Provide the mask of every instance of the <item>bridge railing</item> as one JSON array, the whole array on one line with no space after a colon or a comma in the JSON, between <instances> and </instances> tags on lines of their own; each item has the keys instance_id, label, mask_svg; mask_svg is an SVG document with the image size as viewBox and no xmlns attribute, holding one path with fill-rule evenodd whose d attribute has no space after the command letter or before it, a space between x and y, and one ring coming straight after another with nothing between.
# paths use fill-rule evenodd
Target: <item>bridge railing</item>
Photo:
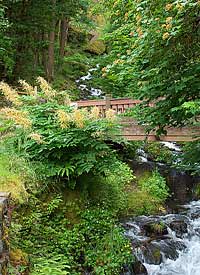
<instances>
[{"instance_id":1,"label":"bridge railing","mask_svg":"<svg viewBox=\"0 0 200 275\"><path fill-rule=\"evenodd\" d=\"M97 107L100 109L100 113L105 114L105 111L109 109L111 109L115 110L117 114L119 114L123 113L128 109L134 107L140 103L142 102L139 100L135 100L127 98L118 99L114 99L107 95L105 99L91 100L85 100L77 101L76 103L78 108L86 108Z\"/></svg>"}]
</instances>

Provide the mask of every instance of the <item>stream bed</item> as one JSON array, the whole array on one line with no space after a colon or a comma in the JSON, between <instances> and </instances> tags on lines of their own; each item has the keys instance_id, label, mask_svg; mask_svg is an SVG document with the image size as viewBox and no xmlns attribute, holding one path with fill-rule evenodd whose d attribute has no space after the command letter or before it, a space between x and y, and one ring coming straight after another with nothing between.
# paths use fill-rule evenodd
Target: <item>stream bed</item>
<instances>
[{"instance_id":1,"label":"stream bed","mask_svg":"<svg viewBox=\"0 0 200 275\"><path fill-rule=\"evenodd\" d=\"M200 275L200 201L193 201L180 207L179 213L175 214L168 214L160 216L141 216L124 222L125 234L131 241L133 249L133 253L136 257L139 264L135 270L130 270L123 274L147 275Z\"/></svg>"}]
</instances>

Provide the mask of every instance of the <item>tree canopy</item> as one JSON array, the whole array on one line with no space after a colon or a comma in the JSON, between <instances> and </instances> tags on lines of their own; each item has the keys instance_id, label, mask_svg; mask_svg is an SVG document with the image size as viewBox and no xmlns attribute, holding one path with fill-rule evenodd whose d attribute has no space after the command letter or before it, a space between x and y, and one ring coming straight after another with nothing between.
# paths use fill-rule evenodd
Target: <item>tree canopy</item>
<instances>
[{"instance_id":1,"label":"tree canopy","mask_svg":"<svg viewBox=\"0 0 200 275\"><path fill-rule=\"evenodd\" d=\"M103 76L110 85L114 96L130 96L134 98L138 98L144 101L143 107L138 110L138 118L145 123L149 123L152 127L159 126L162 128L166 125L182 125L199 115L200 111L199 105L200 85L200 16L200 2L195 0L181 1L157 0L153 1L149 0L131 1L117 0L104 0L103 3L107 9L110 20L110 29L106 36L109 45L111 50L109 56L107 65L103 70ZM149 108L149 102L154 102L154 108Z\"/></svg>"}]
</instances>

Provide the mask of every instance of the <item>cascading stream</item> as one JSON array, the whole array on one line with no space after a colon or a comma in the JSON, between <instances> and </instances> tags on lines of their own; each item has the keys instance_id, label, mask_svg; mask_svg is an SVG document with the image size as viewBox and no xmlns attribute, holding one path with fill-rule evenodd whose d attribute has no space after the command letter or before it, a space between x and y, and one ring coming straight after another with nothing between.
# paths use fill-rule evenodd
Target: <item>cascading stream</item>
<instances>
[{"instance_id":1,"label":"cascading stream","mask_svg":"<svg viewBox=\"0 0 200 275\"><path fill-rule=\"evenodd\" d=\"M183 206L180 214L168 214L164 216L137 217L136 219L125 224L126 229L126 234L132 241L134 252L138 259L140 261L145 265L148 275L200 275L200 201L194 201L189 204ZM163 224L162 233L158 236L150 236L148 231L151 224Z\"/></svg>"}]
</instances>

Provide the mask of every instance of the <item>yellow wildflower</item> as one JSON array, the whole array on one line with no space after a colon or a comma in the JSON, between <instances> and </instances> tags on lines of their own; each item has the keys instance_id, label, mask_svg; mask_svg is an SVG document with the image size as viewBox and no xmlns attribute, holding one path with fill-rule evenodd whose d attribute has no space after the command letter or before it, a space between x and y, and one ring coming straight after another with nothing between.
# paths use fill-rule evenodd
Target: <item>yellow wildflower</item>
<instances>
[{"instance_id":1,"label":"yellow wildflower","mask_svg":"<svg viewBox=\"0 0 200 275\"><path fill-rule=\"evenodd\" d=\"M108 74L104 73L103 72L102 77L106 77L107 75Z\"/></svg>"},{"instance_id":2,"label":"yellow wildflower","mask_svg":"<svg viewBox=\"0 0 200 275\"><path fill-rule=\"evenodd\" d=\"M165 7L166 12L167 11L170 11L172 9L173 5L174 4L167 4Z\"/></svg>"},{"instance_id":3,"label":"yellow wildflower","mask_svg":"<svg viewBox=\"0 0 200 275\"><path fill-rule=\"evenodd\" d=\"M105 67L103 67L102 70L102 72L106 72L107 68Z\"/></svg>"},{"instance_id":4,"label":"yellow wildflower","mask_svg":"<svg viewBox=\"0 0 200 275\"><path fill-rule=\"evenodd\" d=\"M41 135L37 133L31 133L29 136L30 138L34 140L39 144L45 143L44 142Z\"/></svg>"},{"instance_id":5,"label":"yellow wildflower","mask_svg":"<svg viewBox=\"0 0 200 275\"><path fill-rule=\"evenodd\" d=\"M167 30L170 30L172 28L172 24L167 24L166 27Z\"/></svg>"},{"instance_id":6,"label":"yellow wildflower","mask_svg":"<svg viewBox=\"0 0 200 275\"><path fill-rule=\"evenodd\" d=\"M95 106L95 108L94 106L91 110L90 117L93 119L98 119L100 114L100 112L99 108Z\"/></svg>"},{"instance_id":7,"label":"yellow wildflower","mask_svg":"<svg viewBox=\"0 0 200 275\"><path fill-rule=\"evenodd\" d=\"M106 118L110 121L114 121L116 117L115 115L115 111L111 109L110 109L106 111Z\"/></svg>"},{"instance_id":8,"label":"yellow wildflower","mask_svg":"<svg viewBox=\"0 0 200 275\"><path fill-rule=\"evenodd\" d=\"M137 34L138 32L139 37L142 37L143 33L142 28L140 26L137 30Z\"/></svg>"},{"instance_id":9,"label":"yellow wildflower","mask_svg":"<svg viewBox=\"0 0 200 275\"><path fill-rule=\"evenodd\" d=\"M130 36L134 36L134 32L133 31L129 33Z\"/></svg>"},{"instance_id":10,"label":"yellow wildflower","mask_svg":"<svg viewBox=\"0 0 200 275\"><path fill-rule=\"evenodd\" d=\"M22 86L23 90L27 92L28 95L35 96L37 91L35 88L34 88L24 80L19 80L19 82Z\"/></svg>"},{"instance_id":11,"label":"yellow wildflower","mask_svg":"<svg viewBox=\"0 0 200 275\"><path fill-rule=\"evenodd\" d=\"M168 39L170 35L169 34L167 31L165 34L164 32L162 39L163 37L163 41L164 40Z\"/></svg>"},{"instance_id":12,"label":"yellow wildflower","mask_svg":"<svg viewBox=\"0 0 200 275\"><path fill-rule=\"evenodd\" d=\"M75 110L73 113L73 121L77 127L82 128L84 127L84 114L79 110Z\"/></svg>"},{"instance_id":13,"label":"yellow wildflower","mask_svg":"<svg viewBox=\"0 0 200 275\"><path fill-rule=\"evenodd\" d=\"M46 97L50 99L51 98L55 97L56 93L44 78L40 77L38 77L37 80L38 84L39 82L40 87L46 96Z\"/></svg>"},{"instance_id":14,"label":"yellow wildflower","mask_svg":"<svg viewBox=\"0 0 200 275\"><path fill-rule=\"evenodd\" d=\"M139 13L136 17L137 24L138 23L140 23L142 19L142 17Z\"/></svg>"},{"instance_id":15,"label":"yellow wildflower","mask_svg":"<svg viewBox=\"0 0 200 275\"><path fill-rule=\"evenodd\" d=\"M28 119L28 113L25 111L15 110L17 109L11 108L3 108L2 107L1 112L6 119L12 120L16 123L15 124L25 127L23 128L30 128L32 124L31 120Z\"/></svg>"},{"instance_id":16,"label":"yellow wildflower","mask_svg":"<svg viewBox=\"0 0 200 275\"><path fill-rule=\"evenodd\" d=\"M64 111L63 110L59 110L55 113L57 113L57 117L59 122L62 129L67 128L71 120L71 116Z\"/></svg>"},{"instance_id":17,"label":"yellow wildflower","mask_svg":"<svg viewBox=\"0 0 200 275\"><path fill-rule=\"evenodd\" d=\"M64 105L69 106L70 106L71 102L71 100L68 94L65 94L64 99Z\"/></svg>"},{"instance_id":18,"label":"yellow wildflower","mask_svg":"<svg viewBox=\"0 0 200 275\"><path fill-rule=\"evenodd\" d=\"M129 16L129 14L130 13L126 12L124 18L125 16L125 20L127 20Z\"/></svg>"},{"instance_id":19,"label":"yellow wildflower","mask_svg":"<svg viewBox=\"0 0 200 275\"><path fill-rule=\"evenodd\" d=\"M176 7L180 12L183 8L183 5L181 3L177 3ZM200 3L200 2L199 1L199 3Z\"/></svg>"},{"instance_id":20,"label":"yellow wildflower","mask_svg":"<svg viewBox=\"0 0 200 275\"><path fill-rule=\"evenodd\" d=\"M12 88L7 84L3 82L0 82L0 89L3 93L7 100L8 100L12 103L17 106L21 105L23 103L20 101L20 97L15 89Z\"/></svg>"},{"instance_id":21,"label":"yellow wildflower","mask_svg":"<svg viewBox=\"0 0 200 275\"><path fill-rule=\"evenodd\" d=\"M167 17L166 20L166 24L171 23L171 22L173 19L173 17Z\"/></svg>"}]
</instances>

